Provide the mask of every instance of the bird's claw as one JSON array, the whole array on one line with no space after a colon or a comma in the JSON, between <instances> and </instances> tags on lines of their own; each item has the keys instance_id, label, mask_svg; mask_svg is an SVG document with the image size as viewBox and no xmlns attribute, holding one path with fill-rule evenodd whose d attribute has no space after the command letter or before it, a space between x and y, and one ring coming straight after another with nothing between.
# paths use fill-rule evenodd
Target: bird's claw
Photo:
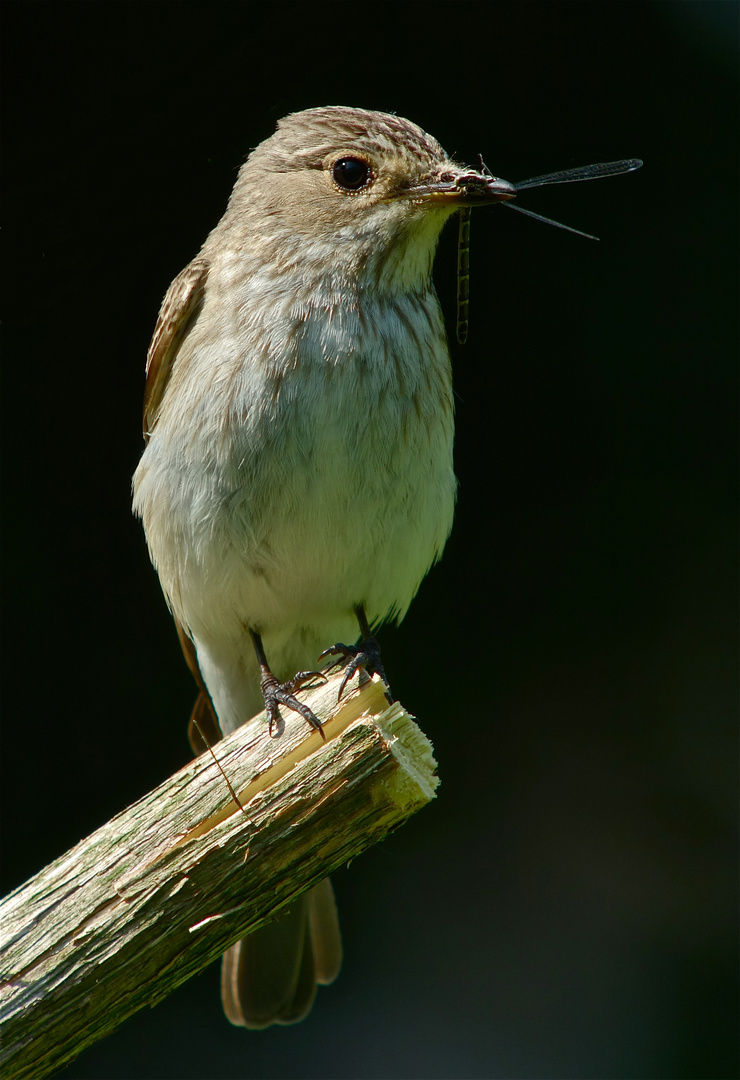
<instances>
[{"instance_id":1,"label":"bird's claw","mask_svg":"<svg viewBox=\"0 0 740 1080\"><path fill-rule=\"evenodd\" d=\"M282 705L299 714L326 740L321 721L310 708L295 697L295 692L316 679L327 682L325 673L315 671L299 672L290 679L281 684L271 672L264 672L261 679L261 687L269 724L269 733L272 738L273 728L280 718L278 705Z\"/></svg>"},{"instance_id":2,"label":"bird's claw","mask_svg":"<svg viewBox=\"0 0 740 1080\"><path fill-rule=\"evenodd\" d=\"M337 643L323 651L319 656L319 660L331 655L338 657L328 667L333 667L346 664L345 672L339 689L338 700L340 700L348 681L359 671L363 671L369 676L375 674L381 679L386 689L385 696L389 703L393 703L393 698L389 683L380 656L380 647L376 637L368 636L355 646Z\"/></svg>"}]
</instances>

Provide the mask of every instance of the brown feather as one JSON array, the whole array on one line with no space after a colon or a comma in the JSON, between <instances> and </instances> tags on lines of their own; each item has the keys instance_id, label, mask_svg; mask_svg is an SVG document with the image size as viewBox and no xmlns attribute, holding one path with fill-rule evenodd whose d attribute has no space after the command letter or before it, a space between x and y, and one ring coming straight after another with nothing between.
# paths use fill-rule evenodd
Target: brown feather
<instances>
[{"instance_id":1,"label":"brown feather","mask_svg":"<svg viewBox=\"0 0 740 1080\"><path fill-rule=\"evenodd\" d=\"M188 726L188 740L195 756L199 755L222 738L215 711L201 675L194 643L176 617L175 624L180 644L188 667L198 687L199 692L192 710ZM209 744L204 744L198 725L206 737Z\"/></svg>"},{"instance_id":2,"label":"brown feather","mask_svg":"<svg viewBox=\"0 0 740 1080\"><path fill-rule=\"evenodd\" d=\"M147 355L143 416L143 435L146 443L154 429L180 346L201 309L210 264L206 259L196 258L174 279L163 300ZM211 746L222 738L214 709L200 672L195 647L181 623L175 619L178 636L186 662L198 686L199 692L188 724L188 739L196 757L207 749L198 730L199 724Z\"/></svg>"},{"instance_id":3,"label":"brown feather","mask_svg":"<svg viewBox=\"0 0 740 1080\"><path fill-rule=\"evenodd\" d=\"M173 281L162 303L147 357L143 418L143 428L144 438L147 443L154 428L180 345L201 309L210 264L205 258L195 258Z\"/></svg>"},{"instance_id":4,"label":"brown feather","mask_svg":"<svg viewBox=\"0 0 740 1080\"><path fill-rule=\"evenodd\" d=\"M334 893L328 878L292 902L289 911L229 949L223 956L221 985L222 1001L226 1016L232 1024L252 1029L262 1029L273 1024L287 1025L301 1021L310 1011L319 984L328 985L338 976L342 958L341 939Z\"/></svg>"}]
</instances>

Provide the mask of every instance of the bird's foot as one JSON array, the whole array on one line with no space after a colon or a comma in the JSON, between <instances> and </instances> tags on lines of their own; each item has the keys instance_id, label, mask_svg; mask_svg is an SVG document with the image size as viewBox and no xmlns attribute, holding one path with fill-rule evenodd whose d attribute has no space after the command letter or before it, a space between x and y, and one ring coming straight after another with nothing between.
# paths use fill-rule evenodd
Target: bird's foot
<instances>
[{"instance_id":1,"label":"bird's foot","mask_svg":"<svg viewBox=\"0 0 740 1080\"><path fill-rule=\"evenodd\" d=\"M278 705L282 705L300 714L321 736L325 740L325 736L321 722L310 708L295 697L295 692L316 679L326 682L326 674L317 671L300 672L282 684L266 667L262 669L260 684L269 722L269 734L273 735L273 725L279 722L280 716Z\"/></svg>"},{"instance_id":2,"label":"bird's foot","mask_svg":"<svg viewBox=\"0 0 740 1080\"><path fill-rule=\"evenodd\" d=\"M338 657L328 666L332 667L346 664L345 672L339 689L338 700L342 697L346 685L356 672L363 671L368 675L377 674L385 685L385 696L390 704L394 701L388 680L380 656L380 647L376 638L369 634L356 646L337 643L323 651L318 659L333 655Z\"/></svg>"}]
</instances>

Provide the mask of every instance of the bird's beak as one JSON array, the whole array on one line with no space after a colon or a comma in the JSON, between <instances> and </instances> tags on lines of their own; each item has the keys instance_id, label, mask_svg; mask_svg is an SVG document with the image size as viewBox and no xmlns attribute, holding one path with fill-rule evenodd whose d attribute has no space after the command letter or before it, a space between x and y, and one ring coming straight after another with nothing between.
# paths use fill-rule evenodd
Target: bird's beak
<instances>
[{"instance_id":1,"label":"bird's beak","mask_svg":"<svg viewBox=\"0 0 740 1080\"><path fill-rule=\"evenodd\" d=\"M494 205L514 198L517 192L515 186L509 182L485 172L468 169L447 170L436 177L432 177L418 185L408 189L402 194L414 201L448 206L451 210L463 207Z\"/></svg>"}]
</instances>

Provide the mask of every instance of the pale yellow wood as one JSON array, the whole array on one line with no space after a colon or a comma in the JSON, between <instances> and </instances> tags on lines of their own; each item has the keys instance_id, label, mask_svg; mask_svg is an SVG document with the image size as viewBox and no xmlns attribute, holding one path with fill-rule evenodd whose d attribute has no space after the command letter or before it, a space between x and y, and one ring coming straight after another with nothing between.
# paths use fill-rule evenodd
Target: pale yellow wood
<instances>
[{"instance_id":1,"label":"pale yellow wood","mask_svg":"<svg viewBox=\"0 0 740 1080\"><path fill-rule=\"evenodd\" d=\"M154 1004L217 957L225 948L266 921L298 895L379 840L433 798L438 781L430 743L398 702L389 706L376 679L350 691L337 703L340 674L301 696L325 723L326 743L298 716L283 709L285 727L269 739L265 716L256 717L214 748L245 810L236 806L210 755L202 755L0 902L0 1033L4 1080L45 1076L63 1066L142 1006Z\"/></svg>"}]
</instances>

